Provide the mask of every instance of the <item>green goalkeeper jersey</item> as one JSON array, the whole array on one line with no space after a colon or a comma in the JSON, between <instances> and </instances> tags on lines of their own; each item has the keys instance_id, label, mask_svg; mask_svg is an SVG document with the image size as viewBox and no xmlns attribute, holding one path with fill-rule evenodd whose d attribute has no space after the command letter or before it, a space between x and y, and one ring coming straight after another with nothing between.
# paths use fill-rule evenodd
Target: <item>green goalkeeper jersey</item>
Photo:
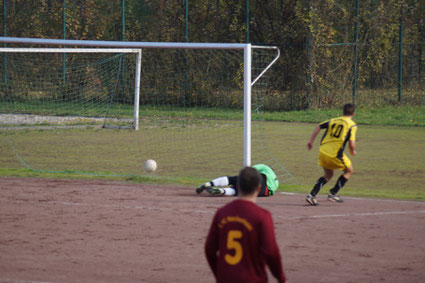
<instances>
[{"instance_id":1,"label":"green goalkeeper jersey","mask_svg":"<svg viewBox=\"0 0 425 283\"><path fill-rule=\"evenodd\" d=\"M279 183L278 179L276 175L272 169L268 166L264 164L257 164L252 166L254 168L260 172L260 174L264 174L266 177L266 183L267 187L271 192L271 194L274 194L277 189L278 189Z\"/></svg>"}]
</instances>

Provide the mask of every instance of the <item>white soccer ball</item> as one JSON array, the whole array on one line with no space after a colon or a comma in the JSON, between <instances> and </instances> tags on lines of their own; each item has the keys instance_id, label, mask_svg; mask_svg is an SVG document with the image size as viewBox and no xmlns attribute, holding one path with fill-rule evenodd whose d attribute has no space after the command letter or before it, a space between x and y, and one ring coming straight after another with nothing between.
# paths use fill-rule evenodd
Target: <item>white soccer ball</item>
<instances>
[{"instance_id":1,"label":"white soccer ball","mask_svg":"<svg viewBox=\"0 0 425 283\"><path fill-rule=\"evenodd\" d=\"M157 168L157 164L154 160L150 159L148 160L146 160L144 164L144 169L145 167L146 172L150 173L155 171Z\"/></svg>"}]
</instances>

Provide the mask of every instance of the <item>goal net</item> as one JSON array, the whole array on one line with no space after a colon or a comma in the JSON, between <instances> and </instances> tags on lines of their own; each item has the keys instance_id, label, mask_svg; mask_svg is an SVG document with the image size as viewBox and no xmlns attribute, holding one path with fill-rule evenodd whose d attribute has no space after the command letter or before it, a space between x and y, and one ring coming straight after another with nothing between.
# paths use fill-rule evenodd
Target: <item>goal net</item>
<instances>
[{"instance_id":1,"label":"goal net","mask_svg":"<svg viewBox=\"0 0 425 283\"><path fill-rule=\"evenodd\" d=\"M250 45L190 44L175 47L163 43L153 46L140 46L129 49L31 48L0 48L1 71L0 84L0 145L8 154L2 156L1 165L8 168L17 168L24 166L32 170L47 172L71 172L104 175L147 176L143 169L143 162L148 159L154 159L159 166L154 175L159 178L166 177L212 178L217 176L236 174L244 164L266 163L278 173L281 182L293 182L293 177L268 151L264 129L266 125L262 114L268 83L267 73L278 56L278 48L256 47Z\"/></svg>"},{"instance_id":2,"label":"goal net","mask_svg":"<svg viewBox=\"0 0 425 283\"><path fill-rule=\"evenodd\" d=\"M10 120L10 126L23 127L34 127L38 129L52 127L100 126L104 127L111 126L137 128L137 108L134 102L139 90L135 84L136 57L141 55L141 51L137 49L103 49L55 48L3 48L0 52L2 53L3 73L1 85L2 95L1 113L10 114L7 120L3 120L3 124Z\"/></svg>"}]
</instances>

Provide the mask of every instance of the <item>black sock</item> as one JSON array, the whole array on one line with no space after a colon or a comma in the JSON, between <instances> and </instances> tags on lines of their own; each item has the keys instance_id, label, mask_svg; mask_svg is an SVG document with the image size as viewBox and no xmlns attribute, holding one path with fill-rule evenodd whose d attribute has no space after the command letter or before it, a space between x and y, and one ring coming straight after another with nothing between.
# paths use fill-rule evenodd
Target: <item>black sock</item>
<instances>
[{"instance_id":1,"label":"black sock","mask_svg":"<svg viewBox=\"0 0 425 283\"><path fill-rule=\"evenodd\" d=\"M327 183L326 179L324 177L320 177L316 183L310 194L313 196L316 196L324 185Z\"/></svg>"},{"instance_id":2,"label":"black sock","mask_svg":"<svg viewBox=\"0 0 425 283\"><path fill-rule=\"evenodd\" d=\"M342 174L337 181L334 187L330 191L331 194L336 195L339 191L345 184L348 180L349 179L346 179Z\"/></svg>"}]
</instances>

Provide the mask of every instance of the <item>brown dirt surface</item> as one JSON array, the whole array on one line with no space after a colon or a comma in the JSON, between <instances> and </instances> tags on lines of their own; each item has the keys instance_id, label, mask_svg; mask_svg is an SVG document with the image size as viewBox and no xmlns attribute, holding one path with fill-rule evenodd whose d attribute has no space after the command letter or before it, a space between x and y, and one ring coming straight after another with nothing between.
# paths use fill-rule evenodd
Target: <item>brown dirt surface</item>
<instances>
[{"instance_id":1,"label":"brown dirt surface","mask_svg":"<svg viewBox=\"0 0 425 283\"><path fill-rule=\"evenodd\" d=\"M211 197L206 194L196 195L194 188L134 184L98 181L60 180L23 178L0 178L0 282L40 283L53 282L215 282L203 253L203 246L213 215L217 208L231 201L235 197ZM425 202L352 198L346 198L343 204L327 202L324 194L318 198L320 205L316 207L307 206L303 195L280 194L271 197L258 199L258 204L271 212L288 282L425 282Z\"/></svg>"}]
</instances>

